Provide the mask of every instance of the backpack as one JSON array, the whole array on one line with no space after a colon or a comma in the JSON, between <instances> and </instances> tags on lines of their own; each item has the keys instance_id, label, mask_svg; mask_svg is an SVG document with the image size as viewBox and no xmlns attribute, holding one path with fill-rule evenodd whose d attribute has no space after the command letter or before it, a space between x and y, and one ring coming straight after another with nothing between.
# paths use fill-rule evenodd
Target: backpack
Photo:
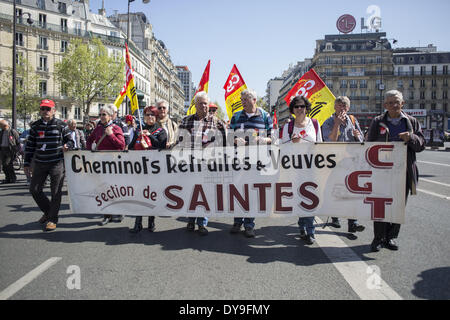
<instances>
[{"instance_id":1,"label":"backpack","mask_svg":"<svg viewBox=\"0 0 450 320\"><path fill-rule=\"evenodd\" d=\"M295 121L290 121L288 124L288 130L289 138L291 139L294 129L294 127ZM316 138L318 133L319 127L318 121L315 119L311 118L311 120L313 123L316 135Z\"/></svg>"}]
</instances>

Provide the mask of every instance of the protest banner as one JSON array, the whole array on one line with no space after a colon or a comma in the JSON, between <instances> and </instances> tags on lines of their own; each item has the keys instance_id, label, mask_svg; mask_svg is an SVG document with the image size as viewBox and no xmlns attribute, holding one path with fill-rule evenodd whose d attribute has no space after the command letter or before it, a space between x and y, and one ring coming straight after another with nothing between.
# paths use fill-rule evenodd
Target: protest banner
<instances>
[{"instance_id":1,"label":"protest banner","mask_svg":"<svg viewBox=\"0 0 450 320\"><path fill-rule=\"evenodd\" d=\"M330 216L399 223L404 223L405 202L406 146L402 142L382 143L371 142L360 144L329 143L317 144L307 143L276 146L265 146L207 148L200 150L183 149L167 151L92 152L88 151L70 151L65 154L65 165L72 213L101 214L177 216L246 217Z\"/></svg>"}]
</instances>

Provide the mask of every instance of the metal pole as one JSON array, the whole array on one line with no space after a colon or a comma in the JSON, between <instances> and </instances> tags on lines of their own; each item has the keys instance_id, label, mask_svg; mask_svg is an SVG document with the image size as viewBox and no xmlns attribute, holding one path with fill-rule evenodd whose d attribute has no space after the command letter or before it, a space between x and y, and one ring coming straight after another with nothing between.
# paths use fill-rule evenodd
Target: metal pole
<instances>
[{"instance_id":1,"label":"metal pole","mask_svg":"<svg viewBox=\"0 0 450 320\"><path fill-rule=\"evenodd\" d=\"M127 34L126 43L128 47L129 39L129 34L130 16L130 0L128 0L128 5L127 22ZM126 98L126 105L125 110L126 114L129 114L128 100L128 96L126 94L125 100Z\"/></svg>"},{"instance_id":2,"label":"metal pole","mask_svg":"<svg viewBox=\"0 0 450 320\"><path fill-rule=\"evenodd\" d=\"M383 80L383 49L384 45L381 41L381 50L380 48L381 56L381 82L380 87L381 85L380 91L381 97L380 114L384 113L383 112L383 91L384 87Z\"/></svg>"},{"instance_id":3,"label":"metal pole","mask_svg":"<svg viewBox=\"0 0 450 320\"><path fill-rule=\"evenodd\" d=\"M13 0L13 50L12 63L13 67L12 88L12 128L16 130L16 116L17 118L16 111L16 16L17 18L16 11L16 2L17 1Z\"/></svg>"}]
</instances>

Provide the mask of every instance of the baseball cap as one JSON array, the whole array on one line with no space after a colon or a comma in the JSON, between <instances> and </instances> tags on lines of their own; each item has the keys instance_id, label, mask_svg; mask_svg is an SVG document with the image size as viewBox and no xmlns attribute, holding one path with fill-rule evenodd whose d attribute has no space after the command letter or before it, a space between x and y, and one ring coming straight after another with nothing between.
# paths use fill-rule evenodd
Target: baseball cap
<instances>
[{"instance_id":1,"label":"baseball cap","mask_svg":"<svg viewBox=\"0 0 450 320\"><path fill-rule=\"evenodd\" d=\"M40 106L41 107L51 107L51 108L55 107L55 105L54 101L47 99L45 99L41 101Z\"/></svg>"},{"instance_id":2,"label":"baseball cap","mask_svg":"<svg viewBox=\"0 0 450 320\"><path fill-rule=\"evenodd\" d=\"M128 115L125 117L126 121L127 122L131 122L132 124L133 120L133 117L130 115Z\"/></svg>"},{"instance_id":3,"label":"baseball cap","mask_svg":"<svg viewBox=\"0 0 450 320\"><path fill-rule=\"evenodd\" d=\"M215 103L210 103L209 105L209 109L213 109L213 110L218 108L217 105L213 104Z\"/></svg>"}]
</instances>

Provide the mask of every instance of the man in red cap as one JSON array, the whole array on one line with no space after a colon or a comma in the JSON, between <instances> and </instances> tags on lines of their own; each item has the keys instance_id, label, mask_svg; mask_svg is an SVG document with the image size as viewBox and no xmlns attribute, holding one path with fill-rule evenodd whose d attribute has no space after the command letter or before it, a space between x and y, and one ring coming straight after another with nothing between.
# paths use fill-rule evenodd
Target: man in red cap
<instances>
[{"instance_id":1,"label":"man in red cap","mask_svg":"<svg viewBox=\"0 0 450 320\"><path fill-rule=\"evenodd\" d=\"M30 163L34 156L34 164L33 173L30 185L30 191L37 204L44 214L38 222L45 225L45 231L54 231L56 228L61 200L62 189L64 178L64 151L74 148L74 141L66 123L63 121L55 118L55 105L54 101L47 99L43 99L40 105L40 119L33 123L30 130L25 149L24 170L26 174L30 174ZM48 176L50 177L51 200L49 200L43 191L44 184Z\"/></svg>"},{"instance_id":2,"label":"man in red cap","mask_svg":"<svg viewBox=\"0 0 450 320\"><path fill-rule=\"evenodd\" d=\"M214 114L212 115L217 116L217 114L218 106L216 104L212 103L210 103L209 106L209 114Z\"/></svg>"}]
</instances>

